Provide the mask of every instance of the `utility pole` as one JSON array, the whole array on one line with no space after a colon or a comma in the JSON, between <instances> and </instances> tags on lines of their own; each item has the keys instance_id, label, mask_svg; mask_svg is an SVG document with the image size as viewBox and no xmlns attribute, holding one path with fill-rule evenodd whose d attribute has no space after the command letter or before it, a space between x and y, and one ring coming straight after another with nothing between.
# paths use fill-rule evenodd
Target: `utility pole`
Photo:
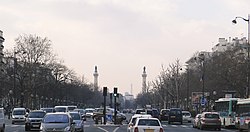
<instances>
[{"instance_id":1,"label":"utility pole","mask_svg":"<svg viewBox=\"0 0 250 132\"><path fill-rule=\"evenodd\" d=\"M116 116L117 118L117 113L116 100L117 95L118 91L117 93L117 88L115 86L114 91L114 124L118 123L117 122L116 118L117 120Z\"/></svg>"}]
</instances>

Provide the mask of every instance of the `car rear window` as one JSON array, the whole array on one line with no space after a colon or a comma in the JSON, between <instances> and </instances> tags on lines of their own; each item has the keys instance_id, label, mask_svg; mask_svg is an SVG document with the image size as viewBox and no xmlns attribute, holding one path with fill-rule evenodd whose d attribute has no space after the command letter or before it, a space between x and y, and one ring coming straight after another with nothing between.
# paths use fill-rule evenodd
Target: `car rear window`
<instances>
[{"instance_id":1,"label":"car rear window","mask_svg":"<svg viewBox=\"0 0 250 132\"><path fill-rule=\"evenodd\" d=\"M70 117L71 116L73 120L81 120L80 114L76 113L70 113Z\"/></svg>"},{"instance_id":2,"label":"car rear window","mask_svg":"<svg viewBox=\"0 0 250 132\"><path fill-rule=\"evenodd\" d=\"M44 112L30 112L28 116L30 118L43 118L44 117L46 113Z\"/></svg>"},{"instance_id":3,"label":"car rear window","mask_svg":"<svg viewBox=\"0 0 250 132\"><path fill-rule=\"evenodd\" d=\"M170 112L169 113L174 115L178 115L182 113L181 112L180 110L170 110Z\"/></svg>"},{"instance_id":4,"label":"car rear window","mask_svg":"<svg viewBox=\"0 0 250 132\"><path fill-rule=\"evenodd\" d=\"M205 114L205 118L219 118L219 115L217 114Z\"/></svg>"},{"instance_id":5,"label":"car rear window","mask_svg":"<svg viewBox=\"0 0 250 132\"><path fill-rule=\"evenodd\" d=\"M138 126L160 126L159 122L157 121L159 120L149 119L140 119L138 123Z\"/></svg>"},{"instance_id":6,"label":"car rear window","mask_svg":"<svg viewBox=\"0 0 250 132\"><path fill-rule=\"evenodd\" d=\"M61 114L57 114L53 115L49 115L45 116L43 120L45 120L42 122L47 123L68 123L69 121L69 117L67 115Z\"/></svg>"},{"instance_id":7,"label":"car rear window","mask_svg":"<svg viewBox=\"0 0 250 132\"><path fill-rule=\"evenodd\" d=\"M183 116L191 116L191 114L189 113L182 113Z\"/></svg>"}]
</instances>

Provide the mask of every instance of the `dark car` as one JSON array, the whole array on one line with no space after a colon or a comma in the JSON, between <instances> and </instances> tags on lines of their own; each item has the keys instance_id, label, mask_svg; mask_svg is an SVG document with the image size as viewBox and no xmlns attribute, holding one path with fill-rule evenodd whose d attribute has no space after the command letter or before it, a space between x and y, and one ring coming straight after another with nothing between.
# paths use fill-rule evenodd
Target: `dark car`
<instances>
[{"instance_id":1,"label":"dark car","mask_svg":"<svg viewBox=\"0 0 250 132\"><path fill-rule=\"evenodd\" d=\"M181 125L183 122L182 110L179 108L171 108L169 111L168 125L169 124L173 122L179 122Z\"/></svg>"},{"instance_id":2,"label":"dark car","mask_svg":"<svg viewBox=\"0 0 250 132\"><path fill-rule=\"evenodd\" d=\"M159 118L159 111L156 109L147 109L147 114L149 114L154 118Z\"/></svg>"},{"instance_id":3,"label":"dark car","mask_svg":"<svg viewBox=\"0 0 250 132\"><path fill-rule=\"evenodd\" d=\"M200 119L198 123L198 126L197 127L202 130L202 129L207 128L212 128L216 130L216 129L221 130L221 121L219 115L219 113L215 112L203 112L201 115Z\"/></svg>"},{"instance_id":4,"label":"dark car","mask_svg":"<svg viewBox=\"0 0 250 132\"><path fill-rule=\"evenodd\" d=\"M31 111L26 118L25 125L25 131L35 130L39 130L40 128L41 122L46 113L44 111L40 110L34 110L36 111Z\"/></svg>"},{"instance_id":5,"label":"dark car","mask_svg":"<svg viewBox=\"0 0 250 132\"><path fill-rule=\"evenodd\" d=\"M159 120L162 121L168 121L169 115L169 109L161 109L159 116Z\"/></svg>"}]
</instances>

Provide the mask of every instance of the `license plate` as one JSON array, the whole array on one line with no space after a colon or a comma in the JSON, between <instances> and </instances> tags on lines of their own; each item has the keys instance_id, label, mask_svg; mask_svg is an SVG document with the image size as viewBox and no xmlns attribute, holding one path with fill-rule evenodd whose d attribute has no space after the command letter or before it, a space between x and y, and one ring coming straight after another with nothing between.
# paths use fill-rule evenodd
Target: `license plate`
<instances>
[{"instance_id":1,"label":"license plate","mask_svg":"<svg viewBox=\"0 0 250 132\"><path fill-rule=\"evenodd\" d=\"M175 118L175 116L171 116L171 118Z\"/></svg>"},{"instance_id":2,"label":"license plate","mask_svg":"<svg viewBox=\"0 0 250 132\"><path fill-rule=\"evenodd\" d=\"M145 132L154 132L154 130L152 129L145 129Z\"/></svg>"},{"instance_id":3,"label":"license plate","mask_svg":"<svg viewBox=\"0 0 250 132\"><path fill-rule=\"evenodd\" d=\"M39 125L31 125L34 127L39 127Z\"/></svg>"}]
</instances>

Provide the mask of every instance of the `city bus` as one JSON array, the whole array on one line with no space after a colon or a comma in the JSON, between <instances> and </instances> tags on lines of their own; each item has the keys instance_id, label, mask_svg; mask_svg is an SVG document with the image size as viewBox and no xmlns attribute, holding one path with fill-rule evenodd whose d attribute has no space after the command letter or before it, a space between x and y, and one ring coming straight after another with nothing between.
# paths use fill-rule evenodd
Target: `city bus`
<instances>
[{"instance_id":1,"label":"city bus","mask_svg":"<svg viewBox=\"0 0 250 132\"><path fill-rule=\"evenodd\" d=\"M219 113L220 114L221 124L224 127L235 127L235 117L237 101L240 99L238 98L221 98L215 101L215 111Z\"/></svg>"},{"instance_id":2,"label":"city bus","mask_svg":"<svg viewBox=\"0 0 250 132\"><path fill-rule=\"evenodd\" d=\"M236 125L235 123L236 129L237 127L240 131L245 130L246 130L250 131L250 98L246 99L242 99L238 100L236 107Z\"/></svg>"}]
</instances>

